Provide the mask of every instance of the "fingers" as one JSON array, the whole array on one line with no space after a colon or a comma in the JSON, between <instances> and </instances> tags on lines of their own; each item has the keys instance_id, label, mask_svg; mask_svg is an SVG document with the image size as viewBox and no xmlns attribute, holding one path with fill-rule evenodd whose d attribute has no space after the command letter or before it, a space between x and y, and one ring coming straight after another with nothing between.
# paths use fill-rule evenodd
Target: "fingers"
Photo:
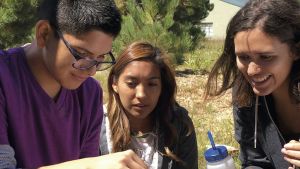
<instances>
[{"instance_id":1,"label":"fingers","mask_svg":"<svg viewBox=\"0 0 300 169\"><path fill-rule=\"evenodd\" d=\"M300 142L293 140L290 141L290 142L284 145L284 148L289 149L300 149Z\"/></svg>"},{"instance_id":2,"label":"fingers","mask_svg":"<svg viewBox=\"0 0 300 169\"><path fill-rule=\"evenodd\" d=\"M129 159L127 162L127 166L131 169L146 169L148 168L142 159L137 156L135 152L134 154L134 151L130 150L128 150L124 151L124 152Z\"/></svg>"},{"instance_id":3,"label":"fingers","mask_svg":"<svg viewBox=\"0 0 300 169\"><path fill-rule=\"evenodd\" d=\"M284 156L284 159L291 164L296 166L299 167L300 166L300 162L299 159L290 158L286 156ZM292 167L291 166L291 168L292 168Z\"/></svg>"},{"instance_id":4,"label":"fingers","mask_svg":"<svg viewBox=\"0 0 300 169\"><path fill-rule=\"evenodd\" d=\"M284 149L283 147L281 151L283 153L284 157L285 160L294 165L299 167L300 165L300 143L298 141L292 140L290 142L284 145Z\"/></svg>"},{"instance_id":5,"label":"fingers","mask_svg":"<svg viewBox=\"0 0 300 169\"><path fill-rule=\"evenodd\" d=\"M283 148L281 151L283 154L289 158L295 158L300 160L300 150L290 150Z\"/></svg>"},{"instance_id":6,"label":"fingers","mask_svg":"<svg viewBox=\"0 0 300 169\"><path fill-rule=\"evenodd\" d=\"M147 169L147 167L143 160L142 160L131 150L126 150L128 151L119 152L105 155L97 157L96 159L96 163L92 163L89 168L92 169L98 169L99 166L105 166L105 168L110 169Z\"/></svg>"}]
</instances>

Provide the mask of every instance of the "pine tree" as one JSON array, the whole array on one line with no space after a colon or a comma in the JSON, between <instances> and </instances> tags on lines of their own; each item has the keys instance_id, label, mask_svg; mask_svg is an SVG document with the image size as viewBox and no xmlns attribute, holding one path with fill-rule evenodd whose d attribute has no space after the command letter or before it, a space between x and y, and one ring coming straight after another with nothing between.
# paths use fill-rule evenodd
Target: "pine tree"
<instances>
[{"instance_id":1,"label":"pine tree","mask_svg":"<svg viewBox=\"0 0 300 169\"><path fill-rule=\"evenodd\" d=\"M1 0L0 3L0 48L2 49L10 47L30 41L34 24L36 20L35 17L36 17L35 13L37 5L37 0Z\"/></svg>"},{"instance_id":2,"label":"pine tree","mask_svg":"<svg viewBox=\"0 0 300 169\"><path fill-rule=\"evenodd\" d=\"M179 0L118 0L117 3L123 13L123 23L121 32L114 45L117 51L123 46L127 45L133 41L140 40L145 40L165 49L173 58L174 63L181 64L184 60L183 54L193 51L204 35L199 27L196 27L195 24L199 24L200 20L207 16L210 4L208 0L189 0L187 1ZM197 11L202 10L204 11Z\"/></svg>"},{"instance_id":3,"label":"pine tree","mask_svg":"<svg viewBox=\"0 0 300 169\"><path fill-rule=\"evenodd\" d=\"M194 49L197 46L200 41L204 36L204 34L201 30L200 26L199 26L202 19L206 18L208 16L208 12L212 10L214 6L212 6L214 5L209 3L209 0L181 0L179 5L178 5L176 10L174 14L174 25L169 29L173 31L173 32L177 34L181 34L184 31L188 31L188 32L191 37L193 42L193 46L190 48ZM183 30L179 29L183 27ZM182 25L180 26L177 25Z\"/></svg>"},{"instance_id":4,"label":"pine tree","mask_svg":"<svg viewBox=\"0 0 300 169\"><path fill-rule=\"evenodd\" d=\"M199 27L194 25L198 25L201 19L205 18L213 6L209 4L209 0L115 0L123 15L123 23L121 33L115 42L114 48L118 51L124 46L135 40L146 40L166 50L173 57L175 62L181 64L184 59L183 55L184 53L193 51L197 46L204 35ZM32 38L34 25L36 21L36 8L39 0L0 0L0 48L6 48L29 42Z\"/></svg>"}]
</instances>

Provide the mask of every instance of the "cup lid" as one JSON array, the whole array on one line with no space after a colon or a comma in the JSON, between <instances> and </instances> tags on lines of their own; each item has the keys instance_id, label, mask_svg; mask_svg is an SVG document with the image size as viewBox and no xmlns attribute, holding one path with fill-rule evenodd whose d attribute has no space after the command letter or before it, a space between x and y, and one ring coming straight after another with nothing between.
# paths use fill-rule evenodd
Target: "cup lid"
<instances>
[{"instance_id":1,"label":"cup lid","mask_svg":"<svg viewBox=\"0 0 300 169\"><path fill-rule=\"evenodd\" d=\"M216 162L224 159L228 156L228 152L226 147L224 146L216 146L216 148L215 149L211 148L207 149L204 154L205 156L206 161L211 162Z\"/></svg>"}]
</instances>

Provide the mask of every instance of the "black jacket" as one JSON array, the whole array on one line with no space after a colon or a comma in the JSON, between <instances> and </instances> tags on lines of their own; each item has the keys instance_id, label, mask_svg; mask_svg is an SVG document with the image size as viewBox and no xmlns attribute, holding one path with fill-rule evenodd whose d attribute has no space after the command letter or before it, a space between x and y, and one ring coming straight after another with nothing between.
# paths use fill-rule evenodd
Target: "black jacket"
<instances>
[{"instance_id":1,"label":"black jacket","mask_svg":"<svg viewBox=\"0 0 300 169\"><path fill-rule=\"evenodd\" d=\"M283 155L281 152L281 150L286 141L281 136L281 134L276 125L276 119L274 119L275 115L274 104L272 101L271 97L266 97L266 102L265 101L264 97L259 97L258 111L257 132L257 149L254 148L254 139L255 117L255 100L252 107L245 107L239 108L236 106L233 107L235 130L235 137L237 141L240 145L240 157L242 168L249 168L253 169L257 168L270 169L286 169L291 165L283 159ZM268 109L269 107L270 115L267 110L266 103L267 103Z\"/></svg>"}]
</instances>

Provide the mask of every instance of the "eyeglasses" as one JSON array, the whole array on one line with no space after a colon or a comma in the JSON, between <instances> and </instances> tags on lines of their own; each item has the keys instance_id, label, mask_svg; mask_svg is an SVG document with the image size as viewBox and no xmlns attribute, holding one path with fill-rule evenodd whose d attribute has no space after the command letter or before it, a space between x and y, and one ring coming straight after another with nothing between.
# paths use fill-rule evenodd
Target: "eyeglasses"
<instances>
[{"instance_id":1,"label":"eyeglasses","mask_svg":"<svg viewBox=\"0 0 300 169\"><path fill-rule=\"evenodd\" d=\"M57 31L60 39L62 39L64 43L69 50L71 54L72 54L76 61L72 64L73 67L80 70L87 70L95 66L96 66L96 71L100 71L105 70L112 66L114 63L115 65L115 58L111 52L104 54L98 56L97 59L92 59L89 57L85 56L81 56L77 50L71 47L71 46L64 38L61 32L59 31Z\"/></svg>"}]
</instances>

